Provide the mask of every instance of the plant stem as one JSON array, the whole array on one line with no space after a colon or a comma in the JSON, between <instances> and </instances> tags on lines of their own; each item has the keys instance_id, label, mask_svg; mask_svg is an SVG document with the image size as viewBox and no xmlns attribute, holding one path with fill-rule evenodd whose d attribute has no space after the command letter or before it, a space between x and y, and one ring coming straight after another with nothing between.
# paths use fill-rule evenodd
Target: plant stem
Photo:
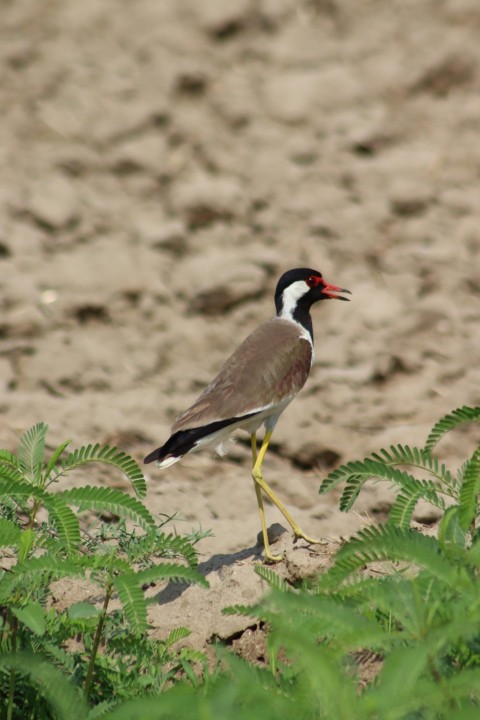
<instances>
[{"instance_id":1,"label":"plant stem","mask_svg":"<svg viewBox=\"0 0 480 720\"><path fill-rule=\"evenodd\" d=\"M107 614L108 605L113 591L113 585L109 584L106 589L106 593L101 615L97 627L95 634L85 682L84 691L84 696L87 703L89 698L92 684L95 661L103 630Z\"/></svg>"},{"instance_id":2,"label":"plant stem","mask_svg":"<svg viewBox=\"0 0 480 720\"><path fill-rule=\"evenodd\" d=\"M10 673L8 694L7 715L6 720L12 720L13 716L13 709L15 690L15 678L16 674L13 668ZM16 652L16 640L18 624L17 619L8 611L8 623L11 629L11 649L12 657Z\"/></svg>"},{"instance_id":3,"label":"plant stem","mask_svg":"<svg viewBox=\"0 0 480 720\"><path fill-rule=\"evenodd\" d=\"M30 515L28 527L31 529L33 529L37 512L41 503L40 504L40 500L34 500L34 501Z\"/></svg>"}]
</instances>

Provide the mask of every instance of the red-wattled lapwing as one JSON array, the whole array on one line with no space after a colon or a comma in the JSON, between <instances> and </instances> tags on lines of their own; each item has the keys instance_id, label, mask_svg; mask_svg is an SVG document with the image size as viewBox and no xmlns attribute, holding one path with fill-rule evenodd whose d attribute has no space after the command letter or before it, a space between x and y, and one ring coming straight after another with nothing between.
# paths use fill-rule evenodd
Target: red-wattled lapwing
<instances>
[{"instance_id":1,"label":"red-wattled lapwing","mask_svg":"<svg viewBox=\"0 0 480 720\"><path fill-rule=\"evenodd\" d=\"M337 293L351 293L347 290L326 283L320 272L305 267L288 271L279 280L275 294L276 316L264 323L249 335L224 364L216 377L189 409L178 418L172 428L170 437L165 444L148 455L143 462L148 463L155 461L160 468L167 468L187 454L210 446L222 453L224 443L236 429L244 429L250 434L253 464L252 472L261 521L266 562L276 562L283 558L272 555L268 539L261 491L277 506L292 528L295 538L302 538L311 543L319 542L307 536L301 529L262 477L262 464L276 423L280 415L305 384L313 362L313 329L309 308L318 301L328 299L348 300ZM264 423L266 431L262 444L257 454L256 432Z\"/></svg>"}]
</instances>

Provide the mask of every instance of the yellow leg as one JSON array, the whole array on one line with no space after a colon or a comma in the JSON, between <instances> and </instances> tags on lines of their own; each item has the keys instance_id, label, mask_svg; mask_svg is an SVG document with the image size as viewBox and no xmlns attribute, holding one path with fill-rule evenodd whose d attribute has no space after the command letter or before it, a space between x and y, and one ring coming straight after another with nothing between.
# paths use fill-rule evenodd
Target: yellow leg
<instances>
[{"instance_id":1,"label":"yellow leg","mask_svg":"<svg viewBox=\"0 0 480 720\"><path fill-rule=\"evenodd\" d=\"M292 528L295 538L301 538L312 544L321 544L322 541L314 539L305 534L275 494L263 479L261 470L264 458L272 435L272 430L266 432L260 450L257 455L256 448L256 437L253 433L251 437L253 465L252 476L254 481L261 521L265 548L265 558L267 562L277 562L283 558L280 556L273 556L271 553L267 535L263 505L263 501L261 495L262 490L278 508Z\"/></svg>"},{"instance_id":2,"label":"yellow leg","mask_svg":"<svg viewBox=\"0 0 480 720\"><path fill-rule=\"evenodd\" d=\"M265 560L272 563L281 561L283 556L276 556L272 555L268 538L268 536L261 490L254 476L253 477L255 490L261 523L262 532L265 551ZM257 448L256 433L251 433L251 444L253 468L255 468L257 463Z\"/></svg>"}]
</instances>

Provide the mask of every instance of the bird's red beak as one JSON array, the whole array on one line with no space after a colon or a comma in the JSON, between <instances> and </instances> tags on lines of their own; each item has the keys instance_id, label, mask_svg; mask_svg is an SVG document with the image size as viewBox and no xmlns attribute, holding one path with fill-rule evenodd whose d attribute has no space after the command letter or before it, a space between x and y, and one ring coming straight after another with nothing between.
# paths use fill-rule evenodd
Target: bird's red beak
<instances>
[{"instance_id":1,"label":"bird's red beak","mask_svg":"<svg viewBox=\"0 0 480 720\"><path fill-rule=\"evenodd\" d=\"M343 293L352 294L348 289L338 287L325 282L323 283L322 294L331 299L337 299L347 301L350 299L335 293Z\"/></svg>"}]
</instances>

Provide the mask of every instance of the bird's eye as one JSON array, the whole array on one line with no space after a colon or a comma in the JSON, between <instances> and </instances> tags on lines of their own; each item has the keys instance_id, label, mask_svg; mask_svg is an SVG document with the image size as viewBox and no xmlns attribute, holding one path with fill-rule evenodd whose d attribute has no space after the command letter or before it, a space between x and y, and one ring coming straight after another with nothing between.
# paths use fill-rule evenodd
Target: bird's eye
<instances>
[{"instance_id":1,"label":"bird's eye","mask_svg":"<svg viewBox=\"0 0 480 720\"><path fill-rule=\"evenodd\" d=\"M322 278L321 276L317 276L311 275L305 281L308 286L308 287L312 288L316 286L321 282Z\"/></svg>"}]
</instances>

